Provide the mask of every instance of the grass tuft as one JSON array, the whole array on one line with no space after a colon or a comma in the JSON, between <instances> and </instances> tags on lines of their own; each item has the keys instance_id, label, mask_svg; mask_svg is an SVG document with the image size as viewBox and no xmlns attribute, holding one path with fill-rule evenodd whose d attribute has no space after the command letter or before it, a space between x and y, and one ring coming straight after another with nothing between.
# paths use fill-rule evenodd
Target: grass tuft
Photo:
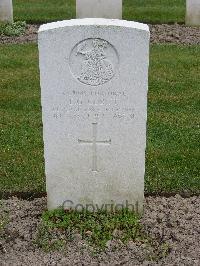
<instances>
[{"instance_id":1,"label":"grass tuft","mask_svg":"<svg viewBox=\"0 0 200 266\"><path fill-rule=\"evenodd\" d=\"M94 212L90 212L86 211L82 212L72 211L74 210L66 211L63 209L56 209L58 210L48 211L44 212L42 219L43 223L39 228L39 234L37 240L40 246L47 250L54 248L58 244L63 244L67 241L73 240L73 237L76 233L80 235L82 240L84 240L93 246L101 249L105 248L109 240L118 239L124 243L126 243L128 240L143 239L144 237L141 232L141 225L139 221L139 216L130 211L126 209L116 212L108 212L104 211ZM65 235L65 239L59 238L59 232L62 232L62 235Z\"/></svg>"},{"instance_id":2,"label":"grass tuft","mask_svg":"<svg viewBox=\"0 0 200 266\"><path fill-rule=\"evenodd\" d=\"M1 23L0 26L0 35L11 36L19 36L24 34L26 29L26 22L24 21L16 21L18 22L10 23Z\"/></svg>"},{"instance_id":3,"label":"grass tuft","mask_svg":"<svg viewBox=\"0 0 200 266\"><path fill-rule=\"evenodd\" d=\"M132 245L141 250L148 261L158 261L167 256L170 251L169 243L162 240L160 236L153 236L147 231L145 231L140 221L140 216L127 209L123 209L115 212L100 211L96 212L90 212L86 211L79 212L72 210L67 211L61 208L56 210L43 212L42 221L39 225L36 238L34 242L37 246L48 252L52 250L60 250L64 251L71 243L73 246L77 245L80 250L85 249L94 255L96 255L107 250L115 250Z\"/></svg>"}]
</instances>

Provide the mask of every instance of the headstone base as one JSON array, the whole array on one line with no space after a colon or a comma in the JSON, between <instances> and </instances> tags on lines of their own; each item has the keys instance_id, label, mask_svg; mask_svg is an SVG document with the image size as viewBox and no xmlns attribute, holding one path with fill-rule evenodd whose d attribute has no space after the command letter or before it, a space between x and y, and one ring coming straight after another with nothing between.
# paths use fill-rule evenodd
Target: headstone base
<instances>
[{"instance_id":1,"label":"headstone base","mask_svg":"<svg viewBox=\"0 0 200 266\"><path fill-rule=\"evenodd\" d=\"M191 26L200 26L200 0L187 0L186 5L186 25Z\"/></svg>"},{"instance_id":2,"label":"headstone base","mask_svg":"<svg viewBox=\"0 0 200 266\"><path fill-rule=\"evenodd\" d=\"M13 21L13 11L12 0L0 0L0 21L3 22L8 22L12 23Z\"/></svg>"}]
</instances>

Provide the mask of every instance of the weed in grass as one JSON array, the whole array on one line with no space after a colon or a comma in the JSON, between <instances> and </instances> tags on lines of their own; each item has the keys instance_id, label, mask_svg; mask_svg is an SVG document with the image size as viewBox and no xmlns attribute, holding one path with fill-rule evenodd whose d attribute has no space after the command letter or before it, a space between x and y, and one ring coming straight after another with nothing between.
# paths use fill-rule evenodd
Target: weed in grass
<instances>
[{"instance_id":1,"label":"weed in grass","mask_svg":"<svg viewBox=\"0 0 200 266\"><path fill-rule=\"evenodd\" d=\"M62 209L56 209L58 210L49 211L45 212L42 217L43 222L41 226L38 231L37 243L46 250L47 250L53 247L54 249L54 243L58 243L53 241L53 246L51 241L56 239L60 241L59 237L64 233L65 237L65 240L70 241L73 239L73 235L77 233L81 235L81 238L93 246L100 249L104 249L106 246L109 240L115 239L119 239L124 243L131 239L133 240L137 238L143 238L143 235L141 233L141 226L139 221L139 217L128 210L119 211L115 213L110 212L87 212L89 211L82 212L70 211L66 211ZM62 244L64 241L62 238Z\"/></svg>"},{"instance_id":2,"label":"weed in grass","mask_svg":"<svg viewBox=\"0 0 200 266\"><path fill-rule=\"evenodd\" d=\"M44 224L40 224L38 227L36 239L32 242L38 247L41 248L46 252L48 252L56 250L61 250L64 248L66 244L66 240L58 238L60 237L54 233L54 235L52 230L51 229L50 231L48 226Z\"/></svg>"},{"instance_id":3,"label":"weed in grass","mask_svg":"<svg viewBox=\"0 0 200 266\"><path fill-rule=\"evenodd\" d=\"M18 22L10 23L1 23L0 26L0 35L11 36L19 36L24 34L26 29L26 22L24 21L16 21Z\"/></svg>"},{"instance_id":4,"label":"weed in grass","mask_svg":"<svg viewBox=\"0 0 200 266\"><path fill-rule=\"evenodd\" d=\"M161 243L154 241L153 240L152 245L154 252L150 254L149 253L148 259L149 261L153 261L155 262L167 257L169 254L171 250L169 243L165 242Z\"/></svg>"},{"instance_id":5,"label":"weed in grass","mask_svg":"<svg viewBox=\"0 0 200 266\"><path fill-rule=\"evenodd\" d=\"M113 251L126 246L132 244L146 254L148 260L157 261L168 255L170 250L168 243L162 242L162 238L152 238L144 229L140 221L140 217L127 209L125 209L115 212L108 212L104 211L92 212L85 211L79 212L71 210L67 211L61 208L56 210L43 212L42 221L38 228L35 244L44 250L48 252L52 250L65 250L70 242L74 245L78 245L80 251L86 249L90 252L92 256L98 256L98 254L108 249Z\"/></svg>"}]
</instances>

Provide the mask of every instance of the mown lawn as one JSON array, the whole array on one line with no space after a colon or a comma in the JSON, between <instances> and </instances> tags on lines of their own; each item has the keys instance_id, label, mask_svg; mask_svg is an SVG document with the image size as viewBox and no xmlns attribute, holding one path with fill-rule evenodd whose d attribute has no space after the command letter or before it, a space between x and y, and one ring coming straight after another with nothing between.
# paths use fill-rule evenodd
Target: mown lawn
<instances>
[{"instance_id":1,"label":"mown lawn","mask_svg":"<svg viewBox=\"0 0 200 266\"><path fill-rule=\"evenodd\" d=\"M152 45L151 50L149 88L148 123L148 142L146 168L146 192L198 192L200 188L200 147L199 143L200 135L200 73L199 69L200 59L200 46L192 46L188 47L171 45ZM45 191L42 131L38 61L38 53L36 44L18 45L0 45L0 73L1 95L1 163L0 192L19 191Z\"/></svg>"},{"instance_id":2,"label":"mown lawn","mask_svg":"<svg viewBox=\"0 0 200 266\"><path fill-rule=\"evenodd\" d=\"M133 20L150 23L184 23L185 19L185 0L123 0L123 18L127 20ZM30 23L42 23L52 21L75 18L75 0L13 0L14 10L14 20L24 20Z\"/></svg>"},{"instance_id":3,"label":"mown lawn","mask_svg":"<svg viewBox=\"0 0 200 266\"><path fill-rule=\"evenodd\" d=\"M167 45L154 45L151 50L149 86L148 131L148 143L146 173L146 188L148 192L154 192L161 191L170 192L185 191L189 192L200 191L200 165L199 161L200 155L200 84L200 46L191 46L187 47L183 46Z\"/></svg>"}]
</instances>

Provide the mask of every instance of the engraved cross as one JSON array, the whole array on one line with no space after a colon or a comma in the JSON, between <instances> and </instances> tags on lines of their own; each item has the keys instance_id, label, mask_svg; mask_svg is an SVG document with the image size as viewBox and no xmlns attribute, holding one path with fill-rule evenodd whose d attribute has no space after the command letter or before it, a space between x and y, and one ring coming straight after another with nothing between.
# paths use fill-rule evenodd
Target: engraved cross
<instances>
[{"instance_id":1,"label":"engraved cross","mask_svg":"<svg viewBox=\"0 0 200 266\"><path fill-rule=\"evenodd\" d=\"M111 143L111 139L107 140L97 140L97 123L92 123L93 129L93 135L92 140L84 140L78 139L78 142L81 144L92 144L93 155L92 158L92 171L96 172L97 170L98 172L97 167L97 144L103 144L108 145L106 144L110 145Z\"/></svg>"}]
</instances>

